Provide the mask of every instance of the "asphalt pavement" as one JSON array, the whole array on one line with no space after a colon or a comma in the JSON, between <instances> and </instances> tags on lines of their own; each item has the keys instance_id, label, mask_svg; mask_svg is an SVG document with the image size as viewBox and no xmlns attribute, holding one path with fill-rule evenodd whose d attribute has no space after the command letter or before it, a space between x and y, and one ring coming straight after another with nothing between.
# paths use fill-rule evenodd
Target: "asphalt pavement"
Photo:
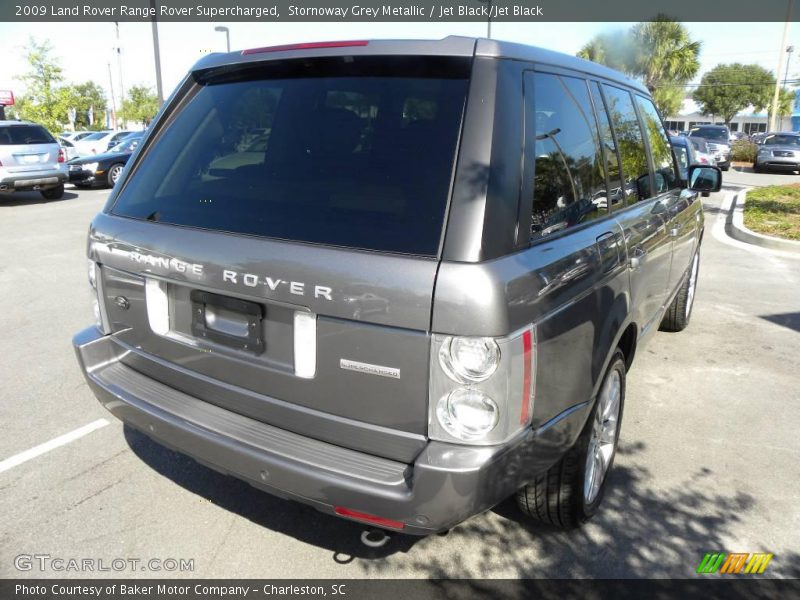
<instances>
[{"instance_id":1,"label":"asphalt pavement","mask_svg":"<svg viewBox=\"0 0 800 600\"><path fill-rule=\"evenodd\" d=\"M629 379L619 452L601 513L582 529L565 533L525 522L511 501L469 520L445 535L421 539L396 535L384 549L369 549L359 542L362 527L271 496L206 468L124 428L100 407L82 379L70 345L71 335L92 321L84 250L88 222L108 197L108 190L69 191L61 201L44 202L35 194L0 197L0 466L0 558L0 577L284 577L691 577L706 552L773 552L766 576L800 576L800 361L800 256L788 256L733 241L724 234L724 206L732 200L728 191L703 200L707 220L693 321L684 333L659 333L636 358ZM118 559L129 561L124 568L100 573L56 570L52 558L92 559L96 570ZM192 570L155 572L129 560L192 560ZM730 171L726 183L757 186L766 176ZM59 437L89 425L76 439ZM7 461L16 457L30 458L16 465ZM23 558L46 554L50 559Z\"/></svg>"}]
</instances>

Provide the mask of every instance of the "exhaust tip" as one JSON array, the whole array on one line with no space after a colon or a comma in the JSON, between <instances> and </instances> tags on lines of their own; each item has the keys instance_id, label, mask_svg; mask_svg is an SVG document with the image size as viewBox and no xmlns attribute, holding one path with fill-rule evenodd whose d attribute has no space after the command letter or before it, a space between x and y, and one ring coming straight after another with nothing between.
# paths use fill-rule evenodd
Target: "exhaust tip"
<instances>
[{"instance_id":1,"label":"exhaust tip","mask_svg":"<svg viewBox=\"0 0 800 600\"><path fill-rule=\"evenodd\" d=\"M361 542L366 546L372 548L380 548L386 545L391 538L388 532L384 530L376 528L372 528L363 531L361 535Z\"/></svg>"}]
</instances>

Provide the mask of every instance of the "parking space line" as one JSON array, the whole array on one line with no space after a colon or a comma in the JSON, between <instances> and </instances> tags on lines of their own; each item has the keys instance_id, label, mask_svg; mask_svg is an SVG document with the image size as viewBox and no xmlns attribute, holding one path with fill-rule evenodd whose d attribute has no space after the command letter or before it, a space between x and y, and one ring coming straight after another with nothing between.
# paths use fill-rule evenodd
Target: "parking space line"
<instances>
[{"instance_id":1,"label":"parking space line","mask_svg":"<svg viewBox=\"0 0 800 600\"><path fill-rule=\"evenodd\" d=\"M8 458L0 462L0 473L4 472L61 446L63 446L111 423L107 420L102 418L93 422L24 451Z\"/></svg>"}]
</instances>

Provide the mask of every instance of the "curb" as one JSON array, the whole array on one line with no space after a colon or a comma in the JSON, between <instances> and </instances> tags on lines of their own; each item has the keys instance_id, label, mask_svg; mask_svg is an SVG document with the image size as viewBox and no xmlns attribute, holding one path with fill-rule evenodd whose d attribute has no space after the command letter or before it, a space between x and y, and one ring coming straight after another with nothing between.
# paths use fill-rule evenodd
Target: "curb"
<instances>
[{"instance_id":1,"label":"curb","mask_svg":"<svg viewBox=\"0 0 800 600\"><path fill-rule=\"evenodd\" d=\"M739 241L756 245L776 250L781 250L800 254L800 241L786 240L757 233L749 229L744 225L743 218L744 207L746 199L747 190L741 190L736 196L726 219L726 231L729 236Z\"/></svg>"}]
</instances>

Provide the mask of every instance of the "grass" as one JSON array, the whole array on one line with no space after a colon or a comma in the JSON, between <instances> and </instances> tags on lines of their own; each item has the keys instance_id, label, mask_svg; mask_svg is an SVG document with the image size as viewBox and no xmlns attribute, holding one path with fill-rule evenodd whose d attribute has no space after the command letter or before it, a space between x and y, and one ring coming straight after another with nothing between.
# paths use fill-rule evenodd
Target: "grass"
<instances>
[{"instance_id":1,"label":"grass","mask_svg":"<svg viewBox=\"0 0 800 600\"><path fill-rule=\"evenodd\" d=\"M800 241L800 184L779 186L771 186L748 191L744 211L744 223L746 227L756 232L785 239Z\"/></svg>"}]
</instances>

